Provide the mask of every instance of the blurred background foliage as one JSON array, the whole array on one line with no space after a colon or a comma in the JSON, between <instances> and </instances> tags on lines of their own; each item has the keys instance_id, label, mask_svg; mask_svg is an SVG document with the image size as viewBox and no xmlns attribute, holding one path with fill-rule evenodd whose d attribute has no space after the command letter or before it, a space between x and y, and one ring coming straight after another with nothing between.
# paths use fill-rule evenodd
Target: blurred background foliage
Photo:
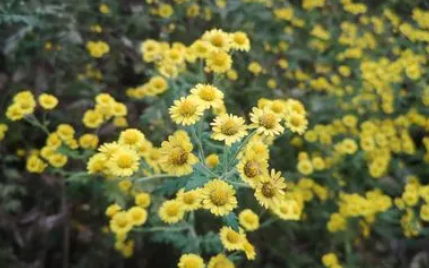
<instances>
[{"instance_id":1,"label":"blurred background foliage","mask_svg":"<svg viewBox=\"0 0 429 268\"><path fill-rule=\"evenodd\" d=\"M149 39L183 43L189 45L207 30L217 28L230 32L239 30L248 33L252 46L250 54L234 56L234 66L240 78L235 81L223 80L220 85L228 91L226 102L229 111L241 115L247 113L259 98L280 98L295 97L303 101L310 114L310 126L329 123L345 114L341 106L348 100L323 91L299 89L299 82L277 67L278 59L287 59L289 71L303 70L314 79L320 75L316 69L320 65L337 67L336 56L344 48L335 42L340 33L339 23L346 20L358 23L360 17L345 13L337 0L327 0L323 8L309 11L302 8L300 0L283 1L197 0L179 4L172 1L164 1L174 6L174 12L169 18L162 18L152 12L163 1L152 3L141 0L110 0L98 1L76 0L29 0L23 1L3 0L0 5L0 111L5 111L13 95L24 89L30 89L36 94L47 91L60 98L62 108L52 113L51 124L70 123L81 133L85 132L81 121L84 111L92 107L94 97L101 92L109 92L116 100L126 103L129 110L128 121L130 125L142 129L157 146L172 130L162 100L130 100L125 91L147 81L154 72L154 67L143 61L139 50L140 42ZM43 146L45 136L27 124L9 124L7 142L2 141L0 148L0 267L148 267L175 267L181 250L186 250L188 238L146 234L135 236L136 248L133 258L125 259L113 248L114 239L102 231L107 222L103 211L112 202L106 195L106 185L96 179L90 180L78 176L66 182L60 174L31 175L25 172L25 162L16 149L30 150ZM239 267L322 267L320 258L328 250L339 249L347 258L347 267L427 267L414 265L424 258L428 265L426 226L419 237L404 238L399 222L400 214L398 210L387 211L378 221L371 236L350 249L357 227L339 235L326 231L326 222L336 206L335 199L324 202L315 201L307 204L305 212L308 217L304 222L275 223L261 232L252 234L252 240L258 249L258 261L243 264ZM401 195L405 175L412 174L421 178L426 184L429 173L422 157L424 153L421 141L426 131L416 127L411 131L418 153L411 156L399 156L392 161L391 177L398 178L399 185L369 180L362 156L345 161L337 168L350 180L349 191L364 192L369 189L379 188L393 197ZM296 170L298 150L291 145L292 135L287 135L277 140L272 150L271 166L285 172L287 178L297 181L301 176ZM409 20L414 8L429 9L427 0L403 0L371 1L358 1L367 5L369 16L382 16L383 10L390 9L405 20ZM387 47L397 45L421 51L422 47L389 30L376 36L378 48L370 51L367 57L375 59L390 55ZM404 114L412 107L416 107L427 81L427 75L419 82L404 81L397 89L407 88L409 94L397 99L395 114ZM332 35L329 49L321 52L308 46L314 24L322 24ZM305 21L304 27L296 27L291 23L276 19L272 10L292 6L297 17ZM110 45L109 56L98 59L91 57L86 48L86 42L102 40ZM355 76L347 82L357 89L362 86L359 70L360 61L350 61L348 65L355 70ZM207 232L204 252L219 252L217 236ZM338 187L332 180L332 170L316 174L313 178L333 188ZM251 61L259 62L266 72L256 77L247 70ZM109 140L118 130L107 125L99 134L101 140ZM189 17L189 6L194 4L200 8L196 17ZM211 229L202 214L201 234ZM162 189L171 196L178 186L168 185ZM275 90L267 88L267 81L274 78L278 85ZM288 47L287 52L273 49L284 41ZM71 163L69 170L82 170L82 163ZM318 150L317 145L305 144L307 151ZM109 6L108 14L99 11L101 5ZM362 119L384 115L363 114ZM427 116L429 110L423 106L419 111ZM101 33L93 29L96 24L102 28ZM396 38L394 44L388 42L389 38ZM350 226L359 226L356 220Z\"/></svg>"}]
</instances>

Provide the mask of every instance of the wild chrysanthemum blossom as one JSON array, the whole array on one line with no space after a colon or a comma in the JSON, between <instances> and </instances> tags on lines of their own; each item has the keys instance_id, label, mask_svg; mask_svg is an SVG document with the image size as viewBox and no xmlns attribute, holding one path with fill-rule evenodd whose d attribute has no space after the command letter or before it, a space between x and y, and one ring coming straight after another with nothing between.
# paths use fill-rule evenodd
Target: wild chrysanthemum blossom
<instances>
[{"instance_id":1,"label":"wild chrysanthemum blossom","mask_svg":"<svg viewBox=\"0 0 429 268\"><path fill-rule=\"evenodd\" d=\"M211 258L208 264L207 268L220 268L218 267L225 268L235 268L235 267L234 263L223 254L219 254Z\"/></svg>"},{"instance_id":2,"label":"wild chrysanthemum blossom","mask_svg":"<svg viewBox=\"0 0 429 268\"><path fill-rule=\"evenodd\" d=\"M224 51L227 52L230 50L231 46L231 40L229 34L221 30L216 29L212 29L214 30L207 31L203 34L202 39L203 40L208 42L215 48L220 51Z\"/></svg>"},{"instance_id":3,"label":"wild chrysanthemum blossom","mask_svg":"<svg viewBox=\"0 0 429 268\"><path fill-rule=\"evenodd\" d=\"M211 123L213 132L211 136L214 140L224 141L227 146L229 146L236 142L240 140L247 135L245 121L243 118L233 115L226 114L222 114L215 118L213 123Z\"/></svg>"},{"instance_id":4,"label":"wild chrysanthemum blossom","mask_svg":"<svg viewBox=\"0 0 429 268\"><path fill-rule=\"evenodd\" d=\"M235 191L233 187L224 181L220 179L215 179L205 184L202 190L203 202L203 207L211 211L214 215L219 216L223 216L229 214L233 209L237 207L237 200L235 196Z\"/></svg>"},{"instance_id":5,"label":"wild chrysanthemum blossom","mask_svg":"<svg viewBox=\"0 0 429 268\"><path fill-rule=\"evenodd\" d=\"M127 213L125 212L117 212L110 221L110 227L111 231L118 235L123 235L127 233L131 230L133 226L131 222L128 220Z\"/></svg>"},{"instance_id":6,"label":"wild chrysanthemum blossom","mask_svg":"<svg viewBox=\"0 0 429 268\"><path fill-rule=\"evenodd\" d=\"M193 254L185 254L181 256L181 257L178 264L178 268L204 268L205 264L204 265L204 260L199 255Z\"/></svg>"},{"instance_id":7,"label":"wild chrysanthemum blossom","mask_svg":"<svg viewBox=\"0 0 429 268\"><path fill-rule=\"evenodd\" d=\"M181 131L177 131L174 135L169 136L168 141L164 141L161 146L161 151L160 149L161 157L159 163L162 169L166 172L172 175L181 176L186 175L192 173L193 167L191 167L198 162L198 158L192 153L193 147L189 137L185 132Z\"/></svg>"},{"instance_id":8,"label":"wild chrysanthemum blossom","mask_svg":"<svg viewBox=\"0 0 429 268\"><path fill-rule=\"evenodd\" d=\"M124 130L120 133L118 141L119 144L134 149L138 148L145 140L145 136L140 130L136 129L130 129L132 128Z\"/></svg>"},{"instance_id":9,"label":"wild chrysanthemum blossom","mask_svg":"<svg viewBox=\"0 0 429 268\"><path fill-rule=\"evenodd\" d=\"M183 219L185 210L184 211L182 203L176 200L168 200L163 203L159 209L158 213L161 220L169 224L173 224L178 222Z\"/></svg>"},{"instance_id":10,"label":"wild chrysanthemum blossom","mask_svg":"<svg viewBox=\"0 0 429 268\"><path fill-rule=\"evenodd\" d=\"M280 124L282 118L275 113L267 109L261 109L254 107L251 114L250 113L252 123L250 126L251 128L255 128L257 133L269 136L279 135L284 132L284 128Z\"/></svg>"},{"instance_id":11,"label":"wild chrysanthemum blossom","mask_svg":"<svg viewBox=\"0 0 429 268\"><path fill-rule=\"evenodd\" d=\"M113 175L121 177L127 177L133 175L139 168L139 162L140 158L138 154L133 150L127 148L121 147L123 148L118 149L109 160L107 164L110 171Z\"/></svg>"},{"instance_id":12,"label":"wild chrysanthemum blossom","mask_svg":"<svg viewBox=\"0 0 429 268\"><path fill-rule=\"evenodd\" d=\"M198 84L193 88L190 90L191 94L197 98L200 102L202 106L206 109L213 107L214 108L219 108L223 105L224 93L214 86L207 84Z\"/></svg>"},{"instance_id":13,"label":"wild chrysanthemum blossom","mask_svg":"<svg viewBox=\"0 0 429 268\"><path fill-rule=\"evenodd\" d=\"M230 33L231 47L232 49L242 51L246 51L246 52L250 50L250 41L246 33L242 32L235 32L231 34Z\"/></svg>"},{"instance_id":14,"label":"wild chrysanthemum blossom","mask_svg":"<svg viewBox=\"0 0 429 268\"><path fill-rule=\"evenodd\" d=\"M239 213L239 221L240 225L244 227L247 231L253 231L259 228L260 223L259 222L259 216L249 209L246 209Z\"/></svg>"},{"instance_id":15,"label":"wild chrysanthemum blossom","mask_svg":"<svg viewBox=\"0 0 429 268\"><path fill-rule=\"evenodd\" d=\"M187 125L192 125L199 121L200 117L204 114L204 108L201 104L199 100L194 97L190 96L185 98L183 97L179 100L175 100L173 106L169 110L172 119L176 124Z\"/></svg>"},{"instance_id":16,"label":"wild chrysanthemum blossom","mask_svg":"<svg viewBox=\"0 0 429 268\"><path fill-rule=\"evenodd\" d=\"M294 113L288 113L285 118L285 126L292 132L297 133L301 135L302 134L306 131L308 124L308 123L307 119L303 115L296 113L292 112Z\"/></svg>"},{"instance_id":17,"label":"wild chrysanthemum blossom","mask_svg":"<svg viewBox=\"0 0 429 268\"><path fill-rule=\"evenodd\" d=\"M147 214L146 210L140 207L136 206L131 208L125 213L127 213L126 215L129 222L134 226L140 226L144 224L146 222L147 218Z\"/></svg>"},{"instance_id":18,"label":"wild chrysanthemum blossom","mask_svg":"<svg viewBox=\"0 0 429 268\"><path fill-rule=\"evenodd\" d=\"M243 232L237 232L230 227L226 226L222 227L219 234L221 241L223 245L228 251L237 250L242 250L243 248L243 244L246 240Z\"/></svg>"},{"instance_id":19,"label":"wild chrysanthemum blossom","mask_svg":"<svg viewBox=\"0 0 429 268\"><path fill-rule=\"evenodd\" d=\"M210 53L210 54L206 59L207 69L215 73L224 73L231 69L232 65L232 59L230 55L223 51L215 51Z\"/></svg>"},{"instance_id":20,"label":"wild chrysanthemum blossom","mask_svg":"<svg viewBox=\"0 0 429 268\"><path fill-rule=\"evenodd\" d=\"M284 196L284 191L286 187L286 184L283 177L281 177L281 173L279 172L276 173L275 170L271 170L271 176L262 176L256 186L255 191L255 196L257 200L263 207L268 208L275 208L281 201Z\"/></svg>"},{"instance_id":21,"label":"wild chrysanthemum blossom","mask_svg":"<svg viewBox=\"0 0 429 268\"><path fill-rule=\"evenodd\" d=\"M268 172L268 163L267 159L262 157L252 151L246 151L246 152L237 165L237 169L239 173L241 178L252 187L255 187L260 177Z\"/></svg>"},{"instance_id":22,"label":"wild chrysanthemum blossom","mask_svg":"<svg viewBox=\"0 0 429 268\"><path fill-rule=\"evenodd\" d=\"M201 193L201 189L197 189L188 191L185 192L182 188L177 194L176 200L177 200L182 203L183 207L185 211L193 211L199 209L201 206L202 197Z\"/></svg>"}]
</instances>

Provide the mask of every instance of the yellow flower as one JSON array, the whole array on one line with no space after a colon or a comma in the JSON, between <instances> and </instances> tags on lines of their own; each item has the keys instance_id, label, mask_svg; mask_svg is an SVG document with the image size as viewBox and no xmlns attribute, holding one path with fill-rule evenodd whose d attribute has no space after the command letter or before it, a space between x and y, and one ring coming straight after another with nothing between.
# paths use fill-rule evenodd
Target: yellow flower
<instances>
[{"instance_id":1,"label":"yellow flower","mask_svg":"<svg viewBox=\"0 0 429 268\"><path fill-rule=\"evenodd\" d=\"M192 125L199 121L200 117L204 114L204 108L201 104L199 100L194 97L187 97L185 98L183 97L179 100L174 100L174 106L170 107L169 112L173 121L177 124L185 125Z\"/></svg>"},{"instance_id":2,"label":"yellow flower","mask_svg":"<svg viewBox=\"0 0 429 268\"><path fill-rule=\"evenodd\" d=\"M96 58L100 58L102 57L110 51L110 48L108 44L102 41L95 41L97 42L92 41L88 41L86 44L86 47L92 57Z\"/></svg>"},{"instance_id":3,"label":"yellow flower","mask_svg":"<svg viewBox=\"0 0 429 268\"><path fill-rule=\"evenodd\" d=\"M8 108L6 114L7 118L13 121L17 121L22 119L24 116L24 114L20 106L15 104L8 106Z\"/></svg>"},{"instance_id":4,"label":"yellow flower","mask_svg":"<svg viewBox=\"0 0 429 268\"><path fill-rule=\"evenodd\" d=\"M38 101L40 105L43 108L47 110L51 110L55 108L58 104L58 100L55 96L48 94L41 94L38 99Z\"/></svg>"},{"instance_id":5,"label":"yellow flower","mask_svg":"<svg viewBox=\"0 0 429 268\"><path fill-rule=\"evenodd\" d=\"M168 83L165 78L164 78L161 76L155 76L151 78L148 83L148 87L146 91L147 95L150 96L158 95L164 92L168 89Z\"/></svg>"},{"instance_id":6,"label":"yellow flower","mask_svg":"<svg viewBox=\"0 0 429 268\"><path fill-rule=\"evenodd\" d=\"M230 55L223 51L215 51L210 53L210 55L206 58L206 62L208 70L212 71L215 73L224 73L231 69L232 65L232 59Z\"/></svg>"},{"instance_id":7,"label":"yellow flower","mask_svg":"<svg viewBox=\"0 0 429 268\"><path fill-rule=\"evenodd\" d=\"M306 114L306 111L304 106L300 101L293 99L288 99L287 102L287 107L288 113L292 114L293 113L299 114L303 116L307 115Z\"/></svg>"},{"instance_id":8,"label":"yellow flower","mask_svg":"<svg viewBox=\"0 0 429 268\"><path fill-rule=\"evenodd\" d=\"M202 197L201 193L201 189L198 189L185 192L182 188L177 194L176 200L180 201L182 204L184 210L187 211L193 211L199 209L201 206Z\"/></svg>"},{"instance_id":9,"label":"yellow flower","mask_svg":"<svg viewBox=\"0 0 429 268\"><path fill-rule=\"evenodd\" d=\"M178 265L178 268L204 268L205 266L204 261L199 255L193 254L183 254L180 258Z\"/></svg>"},{"instance_id":10,"label":"yellow flower","mask_svg":"<svg viewBox=\"0 0 429 268\"><path fill-rule=\"evenodd\" d=\"M248 70L252 73L256 75L258 75L263 72L262 66L257 62L251 62L248 67Z\"/></svg>"},{"instance_id":11,"label":"yellow flower","mask_svg":"<svg viewBox=\"0 0 429 268\"><path fill-rule=\"evenodd\" d=\"M159 161L161 168L166 172L172 175L181 176L190 174L193 170L193 166L198 162L198 158L192 153L193 146L187 133L183 131L176 131L173 135L169 136L168 141L162 142L160 151L161 155L161 159Z\"/></svg>"},{"instance_id":12,"label":"yellow flower","mask_svg":"<svg viewBox=\"0 0 429 268\"><path fill-rule=\"evenodd\" d=\"M121 132L118 140L118 144L126 146L131 149L135 149L139 147L145 140L145 136L142 132L137 129L128 129Z\"/></svg>"},{"instance_id":13,"label":"yellow flower","mask_svg":"<svg viewBox=\"0 0 429 268\"><path fill-rule=\"evenodd\" d=\"M47 166L47 164L42 161L38 156L34 155L32 155L27 159L26 166L27 171L31 173L42 173Z\"/></svg>"},{"instance_id":14,"label":"yellow flower","mask_svg":"<svg viewBox=\"0 0 429 268\"><path fill-rule=\"evenodd\" d=\"M223 51L227 52L229 51L231 46L231 42L229 34L221 30L216 29L212 29L214 30L207 31L203 34L202 39L203 40L208 42L215 48L219 51Z\"/></svg>"},{"instance_id":15,"label":"yellow flower","mask_svg":"<svg viewBox=\"0 0 429 268\"><path fill-rule=\"evenodd\" d=\"M56 168L60 168L64 166L68 161L68 160L67 156L58 153L54 153L56 154L51 155L48 160L51 165Z\"/></svg>"},{"instance_id":16,"label":"yellow flower","mask_svg":"<svg viewBox=\"0 0 429 268\"><path fill-rule=\"evenodd\" d=\"M98 151L104 154L107 158L108 159L112 158L121 147L117 142L112 142L110 143L105 143L101 145L98 149Z\"/></svg>"},{"instance_id":17,"label":"yellow flower","mask_svg":"<svg viewBox=\"0 0 429 268\"><path fill-rule=\"evenodd\" d=\"M298 163L297 168L300 173L304 175L309 175L313 173L313 166L311 161L307 159L303 159L305 160L300 160Z\"/></svg>"},{"instance_id":18,"label":"yellow flower","mask_svg":"<svg viewBox=\"0 0 429 268\"><path fill-rule=\"evenodd\" d=\"M246 151L244 156L237 165L237 169L242 179L252 187L255 187L257 183L260 176L266 174L268 171L268 163L266 158L264 158L252 151Z\"/></svg>"},{"instance_id":19,"label":"yellow flower","mask_svg":"<svg viewBox=\"0 0 429 268\"><path fill-rule=\"evenodd\" d=\"M89 128L90 128L94 129L99 127L103 122L103 115L98 112L94 110L87 110L84 115L82 120L84 125Z\"/></svg>"},{"instance_id":20,"label":"yellow flower","mask_svg":"<svg viewBox=\"0 0 429 268\"><path fill-rule=\"evenodd\" d=\"M110 218L111 218L117 213L123 209L119 206L119 205L115 203L116 204L113 204L107 207L106 212L105 210L105 215L109 217Z\"/></svg>"},{"instance_id":21,"label":"yellow flower","mask_svg":"<svg viewBox=\"0 0 429 268\"><path fill-rule=\"evenodd\" d=\"M220 179L214 179L204 185L202 192L203 200L203 208L211 211L214 215L219 216L223 216L229 214L233 209L237 207L237 200L235 196L235 191L233 187L224 181Z\"/></svg>"},{"instance_id":22,"label":"yellow flower","mask_svg":"<svg viewBox=\"0 0 429 268\"><path fill-rule=\"evenodd\" d=\"M110 9L108 5L106 4L101 4L100 3L99 8L100 13L104 14L108 14L110 13Z\"/></svg>"},{"instance_id":23,"label":"yellow flower","mask_svg":"<svg viewBox=\"0 0 429 268\"><path fill-rule=\"evenodd\" d=\"M118 235L125 235L131 230L133 225L132 224L129 220L127 216L127 213L123 211L119 212L117 212L110 221L110 229L115 233Z\"/></svg>"},{"instance_id":24,"label":"yellow flower","mask_svg":"<svg viewBox=\"0 0 429 268\"><path fill-rule=\"evenodd\" d=\"M327 267L331 267L338 264L338 260L337 256L333 253L328 253L322 256L322 263Z\"/></svg>"},{"instance_id":25,"label":"yellow flower","mask_svg":"<svg viewBox=\"0 0 429 268\"><path fill-rule=\"evenodd\" d=\"M61 124L57 126L56 132L61 140L63 141L67 141L73 139L74 137L75 131L73 127L71 125L67 124Z\"/></svg>"},{"instance_id":26,"label":"yellow flower","mask_svg":"<svg viewBox=\"0 0 429 268\"><path fill-rule=\"evenodd\" d=\"M281 118L275 113L268 109L261 109L254 107L250 115L252 123L250 126L252 128L256 128L256 133L270 136L274 136L283 133L284 129L280 124Z\"/></svg>"},{"instance_id":27,"label":"yellow flower","mask_svg":"<svg viewBox=\"0 0 429 268\"><path fill-rule=\"evenodd\" d=\"M209 42L202 40L196 40L191 46L191 47L195 54L197 58L208 58L214 48L213 47Z\"/></svg>"},{"instance_id":28,"label":"yellow flower","mask_svg":"<svg viewBox=\"0 0 429 268\"><path fill-rule=\"evenodd\" d=\"M107 164L111 173L116 176L122 177L126 177L130 176L139 169L139 160L140 160L139 156L135 151L125 148L120 148L112 155Z\"/></svg>"},{"instance_id":29,"label":"yellow flower","mask_svg":"<svg viewBox=\"0 0 429 268\"><path fill-rule=\"evenodd\" d=\"M300 134L300 135L304 133L307 128L308 124L308 122L306 118L302 115L297 113L287 113L286 117L285 118L285 123L286 127L290 129L292 132Z\"/></svg>"},{"instance_id":30,"label":"yellow flower","mask_svg":"<svg viewBox=\"0 0 429 268\"><path fill-rule=\"evenodd\" d=\"M271 170L271 176L262 176L256 186L255 192L255 196L257 200L263 207L268 208L275 208L281 201L284 196L284 191L286 187L286 184L283 177L281 177L281 173L279 172L276 173L275 170Z\"/></svg>"},{"instance_id":31,"label":"yellow flower","mask_svg":"<svg viewBox=\"0 0 429 268\"><path fill-rule=\"evenodd\" d=\"M79 145L84 149L89 149L93 150L97 148L99 140L100 139L96 136L98 135L90 134L83 134L79 139Z\"/></svg>"},{"instance_id":32,"label":"yellow flower","mask_svg":"<svg viewBox=\"0 0 429 268\"><path fill-rule=\"evenodd\" d=\"M0 123L0 141L4 139L5 137L6 132L8 131L8 126L6 124Z\"/></svg>"},{"instance_id":33,"label":"yellow flower","mask_svg":"<svg viewBox=\"0 0 429 268\"><path fill-rule=\"evenodd\" d=\"M105 154L101 153L97 153L90 158L87 164L87 169L89 174L93 174L103 172L106 166L108 159Z\"/></svg>"},{"instance_id":34,"label":"yellow flower","mask_svg":"<svg viewBox=\"0 0 429 268\"><path fill-rule=\"evenodd\" d=\"M243 249L245 253L248 260L254 260L256 258L256 254L254 246L249 242L248 243L247 239L246 239L243 244Z\"/></svg>"},{"instance_id":35,"label":"yellow flower","mask_svg":"<svg viewBox=\"0 0 429 268\"><path fill-rule=\"evenodd\" d=\"M246 33L242 32L236 32L231 34L230 33L231 44L231 48L235 50L244 51L249 51L250 49L250 42Z\"/></svg>"},{"instance_id":36,"label":"yellow flower","mask_svg":"<svg viewBox=\"0 0 429 268\"><path fill-rule=\"evenodd\" d=\"M128 210L126 215L129 222L134 226L140 226L144 224L146 222L147 218L147 214L146 210L140 207L136 206L134 206Z\"/></svg>"},{"instance_id":37,"label":"yellow flower","mask_svg":"<svg viewBox=\"0 0 429 268\"><path fill-rule=\"evenodd\" d=\"M219 254L211 258L208 264L207 268L235 268L235 267L234 263L230 260L223 254Z\"/></svg>"},{"instance_id":38,"label":"yellow flower","mask_svg":"<svg viewBox=\"0 0 429 268\"><path fill-rule=\"evenodd\" d=\"M160 17L165 18L169 18L174 12L173 7L171 5L167 4L161 4L158 9L158 13Z\"/></svg>"},{"instance_id":39,"label":"yellow flower","mask_svg":"<svg viewBox=\"0 0 429 268\"><path fill-rule=\"evenodd\" d=\"M244 209L239 215L239 223L248 231L253 231L258 229L260 224L259 223L259 216L249 209Z\"/></svg>"},{"instance_id":40,"label":"yellow flower","mask_svg":"<svg viewBox=\"0 0 429 268\"><path fill-rule=\"evenodd\" d=\"M15 95L13 99L14 104L11 106L17 105L20 109L21 113L24 115L28 115L33 113L36 106L36 102L33 94L29 91L22 91Z\"/></svg>"},{"instance_id":41,"label":"yellow flower","mask_svg":"<svg viewBox=\"0 0 429 268\"><path fill-rule=\"evenodd\" d=\"M231 146L234 143L240 140L247 135L245 121L243 118L233 115L225 114L217 116L211 124L213 127L212 129L213 133L210 137L215 140L224 141L227 146Z\"/></svg>"},{"instance_id":42,"label":"yellow flower","mask_svg":"<svg viewBox=\"0 0 429 268\"><path fill-rule=\"evenodd\" d=\"M222 227L219 234L220 238L221 241L226 250L230 251L235 250L242 250L243 248L243 243L244 243L246 239L243 233L239 233L234 230L230 227L225 226L223 227Z\"/></svg>"},{"instance_id":43,"label":"yellow flower","mask_svg":"<svg viewBox=\"0 0 429 268\"><path fill-rule=\"evenodd\" d=\"M140 192L142 193L138 193L135 197L135 204L140 207L144 208L148 208L149 207L151 203L151 199L150 194L145 192Z\"/></svg>"},{"instance_id":44,"label":"yellow flower","mask_svg":"<svg viewBox=\"0 0 429 268\"><path fill-rule=\"evenodd\" d=\"M162 203L158 213L161 220L169 224L173 224L178 222L183 219L185 210L184 211L182 203L176 200L170 200Z\"/></svg>"},{"instance_id":45,"label":"yellow flower","mask_svg":"<svg viewBox=\"0 0 429 268\"><path fill-rule=\"evenodd\" d=\"M299 220L301 215L301 209L298 204L297 201L293 200L283 200L281 203L276 206L273 210L281 219L286 220Z\"/></svg>"},{"instance_id":46,"label":"yellow flower","mask_svg":"<svg viewBox=\"0 0 429 268\"><path fill-rule=\"evenodd\" d=\"M217 154L211 154L206 157L205 162L206 166L210 168L215 168L219 163L220 162L219 157Z\"/></svg>"},{"instance_id":47,"label":"yellow flower","mask_svg":"<svg viewBox=\"0 0 429 268\"><path fill-rule=\"evenodd\" d=\"M224 96L223 92L214 86L207 84L198 84L193 88L192 88L190 92L194 96L199 100L201 105L206 109L210 108L211 107L216 108L220 108L223 104L223 100Z\"/></svg>"}]
</instances>

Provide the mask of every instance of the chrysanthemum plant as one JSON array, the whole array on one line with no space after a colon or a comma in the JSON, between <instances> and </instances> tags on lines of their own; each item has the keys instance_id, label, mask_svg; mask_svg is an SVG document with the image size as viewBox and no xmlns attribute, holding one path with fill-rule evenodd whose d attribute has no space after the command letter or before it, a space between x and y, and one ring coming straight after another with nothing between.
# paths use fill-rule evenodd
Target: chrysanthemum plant
<instances>
[{"instance_id":1,"label":"chrysanthemum plant","mask_svg":"<svg viewBox=\"0 0 429 268\"><path fill-rule=\"evenodd\" d=\"M225 263L226 267L234 267L233 261L245 257L249 260L256 259L256 250L246 234L268 225L277 220L300 220L302 201L288 194L287 184L281 173L269 168L269 147L285 130L303 134L307 125L305 108L299 101L291 99L264 102L241 116L228 113L224 101L229 96L222 81L232 65L232 51L249 51L250 42L244 33L228 33L217 29L207 32L189 47L171 47L166 53L162 48L170 45L151 40L142 43L143 59L148 62L156 62L158 70L166 79L156 76L158 81L140 88L130 90L129 94L137 98L145 94L158 95L169 89L161 99L170 106L167 120L173 121L175 130L157 148L146 137L143 131L132 127L121 132L117 141L102 144L88 162L88 173L101 174L111 182L117 183L123 194L118 196L115 203L107 208L106 214L110 219L110 230L116 237L116 248L126 256L132 254L133 238L137 233L153 233L152 238L158 241L167 241L177 246L185 253L179 261L179 267L204 267L202 253L214 255L209 262L209 267L215 267L218 262ZM247 203L249 195L254 202ZM211 218L215 222L208 224Z\"/></svg>"}]
</instances>

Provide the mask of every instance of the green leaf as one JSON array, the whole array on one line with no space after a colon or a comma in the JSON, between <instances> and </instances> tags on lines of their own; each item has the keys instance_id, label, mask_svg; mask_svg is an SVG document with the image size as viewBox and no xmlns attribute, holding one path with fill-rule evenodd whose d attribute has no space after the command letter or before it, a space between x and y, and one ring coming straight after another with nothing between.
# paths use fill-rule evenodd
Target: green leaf
<instances>
[{"instance_id":1,"label":"green leaf","mask_svg":"<svg viewBox=\"0 0 429 268\"><path fill-rule=\"evenodd\" d=\"M234 212L232 212L222 218L223 222L228 226L234 229L234 230L238 232L239 230L239 225L238 221L237 216Z\"/></svg>"},{"instance_id":2,"label":"green leaf","mask_svg":"<svg viewBox=\"0 0 429 268\"><path fill-rule=\"evenodd\" d=\"M204 175L200 174L194 174L194 175L190 177L190 178L186 184L185 189L186 191L193 190L197 188L201 187L208 182L208 180Z\"/></svg>"}]
</instances>

